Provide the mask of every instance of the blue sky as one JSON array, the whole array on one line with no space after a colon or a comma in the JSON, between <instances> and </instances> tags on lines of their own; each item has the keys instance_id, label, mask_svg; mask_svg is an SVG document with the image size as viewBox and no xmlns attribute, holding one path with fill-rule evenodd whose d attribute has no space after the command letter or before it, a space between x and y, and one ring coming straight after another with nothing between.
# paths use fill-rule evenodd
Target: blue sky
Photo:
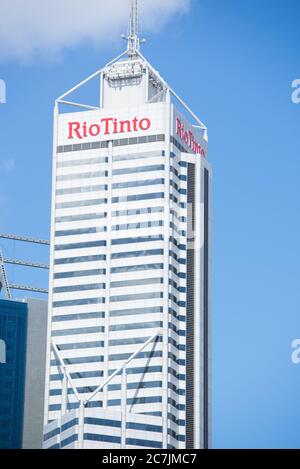
<instances>
[{"instance_id":1,"label":"blue sky","mask_svg":"<svg viewBox=\"0 0 300 469\"><path fill-rule=\"evenodd\" d=\"M291 364L291 341L300 337L300 265L299 246L300 218L299 178L300 166L300 106L291 102L291 82L300 76L299 44L300 40L299 18L300 4L298 0L192 0L190 12L183 16L178 14L172 16L164 29L147 35L148 42L142 51L145 55L209 127L210 159L213 169L213 254L212 277L213 382L213 446L220 448L300 448L299 419L300 366ZM100 43L84 41L67 48L57 57L48 51L24 62L14 58L0 59L0 77L7 82L7 104L0 106L0 231L49 238L52 126L52 111L54 99L119 53L125 46L112 35L111 42ZM48 259L46 249L1 241L0 245L8 255L24 258ZM9 272L13 281L46 285L46 276L12 267Z\"/></svg>"}]
</instances>

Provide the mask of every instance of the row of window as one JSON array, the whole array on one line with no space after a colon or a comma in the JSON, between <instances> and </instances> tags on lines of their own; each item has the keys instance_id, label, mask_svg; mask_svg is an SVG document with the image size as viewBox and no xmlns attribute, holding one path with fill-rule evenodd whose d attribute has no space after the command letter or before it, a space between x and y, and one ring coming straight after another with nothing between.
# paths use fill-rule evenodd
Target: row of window
<instances>
[{"instance_id":1,"label":"row of window","mask_svg":"<svg viewBox=\"0 0 300 469\"><path fill-rule=\"evenodd\" d=\"M163 307L150 307L130 309L114 310L109 313L110 317L118 317L134 315L142 315L159 313L163 313ZM52 321L54 322L69 321L87 319L100 319L105 317L105 312L84 312L82 313L78 313L62 315L57 315L53 316Z\"/></svg>"},{"instance_id":2,"label":"row of window","mask_svg":"<svg viewBox=\"0 0 300 469\"><path fill-rule=\"evenodd\" d=\"M66 264L92 262L101 261L105 261L106 259L106 255L90 255L88 256L80 256L63 258L55 259L54 262L55 265L62 265ZM60 277L55 277L58 278Z\"/></svg>"},{"instance_id":3,"label":"row of window","mask_svg":"<svg viewBox=\"0 0 300 469\"><path fill-rule=\"evenodd\" d=\"M61 168L78 166L82 166L90 164L99 164L107 163L108 161L108 157L96 158L97 157L93 158L87 158L78 160L58 161L57 164L57 168Z\"/></svg>"},{"instance_id":4,"label":"row of window","mask_svg":"<svg viewBox=\"0 0 300 469\"><path fill-rule=\"evenodd\" d=\"M117 231L135 229L151 228L156 227L163 227L165 223L161 220L156 220L154 221L142 222L138 223L138 222L112 226L112 231Z\"/></svg>"},{"instance_id":5,"label":"row of window","mask_svg":"<svg viewBox=\"0 0 300 469\"><path fill-rule=\"evenodd\" d=\"M73 215L63 216L59 216L55 218L55 222L58 223L73 222L80 221L93 220L102 219L107 217L107 213L92 213L88 214L83 214Z\"/></svg>"},{"instance_id":6,"label":"row of window","mask_svg":"<svg viewBox=\"0 0 300 469\"><path fill-rule=\"evenodd\" d=\"M151 235L153 236L143 237L127 238L113 239L111 244L114 245L130 244L143 243L151 242L156 241L163 241L163 236L161 235Z\"/></svg>"},{"instance_id":7,"label":"row of window","mask_svg":"<svg viewBox=\"0 0 300 469\"><path fill-rule=\"evenodd\" d=\"M101 363L105 360L103 356L92 356L88 357L82 357L64 358L65 365L70 365L83 364L92 363ZM60 362L56 359L50 361L51 365L52 366L59 366Z\"/></svg>"},{"instance_id":8,"label":"row of window","mask_svg":"<svg viewBox=\"0 0 300 469\"><path fill-rule=\"evenodd\" d=\"M52 331L52 336L55 337L71 335L89 334L94 333L103 333L104 331L104 327L102 326L98 326L94 327L74 328L70 329L56 330Z\"/></svg>"},{"instance_id":9,"label":"row of window","mask_svg":"<svg viewBox=\"0 0 300 469\"><path fill-rule=\"evenodd\" d=\"M57 182L64 181L71 181L79 179L85 179L92 178L107 177L109 172L105 171L89 171L91 172L82 173L70 174L57 176L56 179Z\"/></svg>"},{"instance_id":10,"label":"row of window","mask_svg":"<svg viewBox=\"0 0 300 469\"><path fill-rule=\"evenodd\" d=\"M101 141L75 144L63 145L57 147L57 153L70 152L89 150L104 148L108 148L110 140L105 141ZM156 135L152 135L139 137L135 137L120 139L116 139L112 141L113 147L116 147L126 145L132 145L165 141L165 135L161 134Z\"/></svg>"},{"instance_id":11,"label":"row of window","mask_svg":"<svg viewBox=\"0 0 300 469\"><path fill-rule=\"evenodd\" d=\"M160 234L155 234L157 235L143 236L138 237L124 238L112 239L111 243L113 246L127 244L145 243L157 241L163 241L164 237ZM63 244L54 246L56 251L68 250L77 249L106 246L106 240L101 240L99 241L94 241L78 243ZM170 242L180 250L186 251L186 245L178 242L173 236L170 236ZM175 258L176 254L171 254Z\"/></svg>"},{"instance_id":12,"label":"row of window","mask_svg":"<svg viewBox=\"0 0 300 469\"><path fill-rule=\"evenodd\" d=\"M155 365L148 366L129 368L125 369L127 374L137 374L158 373L162 373L162 366ZM72 379L77 379L94 378L103 377L103 370L90 370L92 371L71 372L70 375ZM63 377L64 376L60 373L56 374L50 374L50 381L62 381ZM179 379L175 371L171 368L169 368L169 373L171 369L173 375ZM110 377L117 369L112 369L108 373ZM181 379L185 379L184 377ZM183 376L185 375L180 375Z\"/></svg>"},{"instance_id":13,"label":"row of window","mask_svg":"<svg viewBox=\"0 0 300 469\"><path fill-rule=\"evenodd\" d=\"M86 417L84 421L85 424L93 425L97 426L101 426L117 428L121 428L121 422L116 420L105 419L89 417ZM134 422L127 422L126 424L126 428L128 429L153 432L161 433L162 431L162 427L160 426L149 424L140 423Z\"/></svg>"},{"instance_id":14,"label":"row of window","mask_svg":"<svg viewBox=\"0 0 300 469\"><path fill-rule=\"evenodd\" d=\"M113 288L125 287L132 286L144 285L161 284L163 283L163 278L143 278L141 279L136 279L120 281L115 281L110 283L110 287Z\"/></svg>"},{"instance_id":15,"label":"row of window","mask_svg":"<svg viewBox=\"0 0 300 469\"><path fill-rule=\"evenodd\" d=\"M111 331L134 330L148 328L158 328L163 326L163 323L160 321L151 321L153 322L134 323L126 324L122 324L110 325L109 328L110 332Z\"/></svg>"},{"instance_id":16,"label":"row of window","mask_svg":"<svg viewBox=\"0 0 300 469\"><path fill-rule=\"evenodd\" d=\"M164 157L166 152L162 151L152 151L150 152L146 152L133 154L133 153L128 154L128 153L120 155L115 155L113 156L113 160L114 162L125 161L140 159L148 159L154 157Z\"/></svg>"},{"instance_id":17,"label":"row of window","mask_svg":"<svg viewBox=\"0 0 300 469\"><path fill-rule=\"evenodd\" d=\"M149 172L164 171L165 169L165 165L150 165L148 166L137 166L130 168L123 168L115 169L111 172L113 176L120 175L124 175L140 173Z\"/></svg>"},{"instance_id":18,"label":"row of window","mask_svg":"<svg viewBox=\"0 0 300 469\"><path fill-rule=\"evenodd\" d=\"M62 301L54 301L53 303L53 307L55 308L73 306L89 305L94 304L101 304L105 303L105 298L87 298L85 299L66 300Z\"/></svg>"},{"instance_id":19,"label":"row of window","mask_svg":"<svg viewBox=\"0 0 300 469\"><path fill-rule=\"evenodd\" d=\"M100 319L105 317L105 313L103 312L87 312L85 313L77 313L65 315L57 315L52 317L52 322L72 321L77 320L96 319Z\"/></svg>"},{"instance_id":20,"label":"row of window","mask_svg":"<svg viewBox=\"0 0 300 469\"><path fill-rule=\"evenodd\" d=\"M140 381L142 382L131 383L127 383L127 389L134 390L146 389L161 388L162 386L162 381L145 381L147 382ZM82 387L77 387L78 394L83 394L90 393L94 392L99 386L84 386ZM58 396L62 395L62 388L54 388L56 389L51 389L49 395L52 396ZM121 384L112 384L108 386L108 391L116 391L121 390ZM68 394L74 394L73 388L68 388ZM107 425L110 426L112 425Z\"/></svg>"},{"instance_id":21,"label":"row of window","mask_svg":"<svg viewBox=\"0 0 300 469\"><path fill-rule=\"evenodd\" d=\"M128 309L114 310L110 311L110 317L117 317L133 315L137 315L141 314L141 315L157 313L163 313L163 307L159 307L158 306L154 307L148 307L142 308Z\"/></svg>"},{"instance_id":22,"label":"row of window","mask_svg":"<svg viewBox=\"0 0 300 469\"><path fill-rule=\"evenodd\" d=\"M163 298L163 293L161 292L152 292L150 293L139 293L135 294L121 295L111 296L110 298L110 302L134 301L141 300L154 299Z\"/></svg>"},{"instance_id":23,"label":"row of window","mask_svg":"<svg viewBox=\"0 0 300 469\"><path fill-rule=\"evenodd\" d=\"M130 195L129 195L117 197L112 197L112 203L129 202L138 201L149 200L158 199L162 199L164 198L164 194L165 193L161 192L159 193Z\"/></svg>"},{"instance_id":24,"label":"row of window","mask_svg":"<svg viewBox=\"0 0 300 469\"><path fill-rule=\"evenodd\" d=\"M103 348L104 346L104 341L91 341L89 342L85 342L73 343L75 342L65 344L61 344L57 345L58 350L62 351L69 350L75 350L93 348ZM93 314L95 313L90 313Z\"/></svg>"},{"instance_id":25,"label":"row of window","mask_svg":"<svg viewBox=\"0 0 300 469\"><path fill-rule=\"evenodd\" d=\"M159 185L164 184L165 180L163 179L154 179L150 180L130 181L115 183L112 184L112 189L123 189L128 188L141 187L155 185Z\"/></svg>"},{"instance_id":26,"label":"row of window","mask_svg":"<svg viewBox=\"0 0 300 469\"><path fill-rule=\"evenodd\" d=\"M141 293L125 295L118 295L110 297L110 302L132 301L139 300L143 300L159 298L162 299L164 294L161 292L151 292L149 293ZM53 307L60 307L73 306L93 304L101 304L105 303L105 298L82 298L82 299L55 301L53 303ZM58 287L54 289L54 293L60 293L63 291L78 291L98 289L105 289L105 284L94 284L86 285L78 286L62 287ZM115 272L125 272L141 270L146 270L148 266L133 266L116 268L112 269ZM173 295L169 293L169 299L179 306L181 307L185 307L185 302L179 300ZM163 264L154 265L156 269L158 265L163 269ZM137 268L141 267L141 269ZM149 271L149 265L148 268Z\"/></svg>"},{"instance_id":27,"label":"row of window","mask_svg":"<svg viewBox=\"0 0 300 469\"><path fill-rule=\"evenodd\" d=\"M164 211L164 207L145 207L147 208L142 208L132 209L113 211L112 213L112 217L130 216L135 215L139 215L157 213L163 213Z\"/></svg>"},{"instance_id":28,"label":"row of window","mask_svg":"<svg viewBox=\"0 0 300 469\"><path fill-rule=\"evenodd\" d=\"M65 244L59 245L55 245L55 250L58 251L67 250L78 249L96 247L101 247L106 246L106 241L102 240L98 241L94 241L77 243Z\"/></svg>"},{"instance_id":29,"label":"row of window","mask_svg":"<svg viewBox=\"0 0 300 469\"><path fill-rule=\"evenodd\" d=\"M141 257L159 255L163 255L164 253L163 249L151 249L149 250L133 251L127 252L129 251L119 253L115 253L111 254L111 259L121 259L134 257Z\"/></svg>"},{"instance_id":30,"label":"row of window","mask_svg":"<svg viewBox=\"0 0 300 469\"><path fill-rule=\"evenodd\" d=\"M115 267L111 268L111 273L115 273L134 272L152 270L162 270L164 267L162 263L154 263L152 264L147 264L137 265L127 266Z\"/></svg>"},{"instance_id":31,"label":"row of window","mask_svg":"<svg viewBox=\"0 0 300 469\"><path fill-rule=\"evenodd\" d=\"M120 346L124 345L141 344L145 343L150 337L130 337L132 338L120 339L115 339L109 340L109 346ZM160 342L162 341L162 337L158 337L158 341L157 339L156 342Z\"/></svg>"},{"instance_id":32,"label":"row of window","mask_svg":"<svg viewBox=\"0 0 300 469\"><path fill-rule=\"evenodd\" d=\"M107 227L103 227L99 226L101 227L93 227L83 228L64 230L60 230L55 232L55 236L57 237L70 236L79 235L90 234L94 234L100 232L105 232Z\"/></svg>"},{"instance_id":33,"label":"row of window","mask_svg":"<svg viewBox=\"0 0 300 469\"><path fill-rule=\"evenodd\" d=\"M59 272L54 274L54 278L57 279L61 279L87 276L104 275L106 274L106 269L92 269L88 270L74 271L63 272ZM98 257L100 256L96 256L94 257Z\"/></svg>"},{"instance_id":34,"label":"row of window","mask_svg":"<svg viewBox=\"0 0 300 469\"><path fill-rule=\"evenodd\" d=\"M92 199L77 201L65 202L56 204L56 208L58 209L75 208L79 207L96 206L97 206L108 203L106 198L101 198L103 199Z\"/></svg>"},{"instance_id":35,"label":"row of window","mask_svg":"<svg viewBox=\"0 0 300 469\"><path fill-rule=\"evenodd\" d=\"M94 284L89 284L73 285L67 286L55 287L53 290L54 293L64 293L68 292L87 291L105 289L105 283L98 283Z\"/></svg>"},{"instance_id":36,"label":"row of window","mask_svg":"<svg viewBox=\"0 0 300 469\"><path fill-rule=\"evenodd\" d=\"M163 235L151 235L153 236L141 237L125 238L113 239L111 243L112 245L133 244L140 243L144 243L156 241L163 241ZM54 246L56 251L78 249L96 247L101 247L106 246L106 240L101 240L99 241L94 241L78 243L63 244Z\"/></svg>"},{"instance_id":37,"label":"row of window","mask_svg":"<svg viewBox=\"0 0 300 469\"><path fill-rule=\"evenodd\" d=\"M103 184L105 185L93 185L77 187L66 188L58 189L56 191L56 195L70 195L80 193L87 193L94 192L105 191L108 189L108 185Z\"/></svg>"},{"instance_id":38,"label":"row of window","mask_svg":"<svg viewBox=\"0 0 300 469\"><path fill-rule=\"evenodd\" d=\"M70 373L71 378L73 379L77 379L96 378L103 377L103 371L99 370L95 370L93 371L86 371L76 372ZM63 377L63 375L58 373L59 374L51 374L50 376L50 380L53 381L62 381Z\"/></svg>"}]
</instances>

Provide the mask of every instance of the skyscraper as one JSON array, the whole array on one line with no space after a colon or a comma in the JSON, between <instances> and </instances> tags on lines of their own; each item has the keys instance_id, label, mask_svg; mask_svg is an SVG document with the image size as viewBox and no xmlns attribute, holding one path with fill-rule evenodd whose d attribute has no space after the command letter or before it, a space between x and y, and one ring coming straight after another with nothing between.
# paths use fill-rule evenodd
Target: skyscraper
<instances>
[{"instance_id":1,"label":"skyscraper","mask_svg":"<svg viewBox=\"0 0 300 469\"><path fill-rule=\"evenodd\" d=\"M44 448L204 448L209 446L210 422L210 268L210 168L207 158L207 129L197 117L141 54L136 0L132 0L130 27L127 51L56 100L54 116L53 183L47 367L46 380ZM98 102L93 106L72 101L71 95L92 80L98 80L99 87Z\"/></svg>"},{"instance_id":2,"label":"skyscraper","mask_svg":"<svg viewBox=\"0 0 300 469\"><path fill-rule=\"evenodd\" d=\"M43 415L43 401L46 349L45 343L46 337L47 309L47 301L35 299L25 299L21 301L4 300L0 298L0 449L42 449Z\"/></svg>"}]
</instances>

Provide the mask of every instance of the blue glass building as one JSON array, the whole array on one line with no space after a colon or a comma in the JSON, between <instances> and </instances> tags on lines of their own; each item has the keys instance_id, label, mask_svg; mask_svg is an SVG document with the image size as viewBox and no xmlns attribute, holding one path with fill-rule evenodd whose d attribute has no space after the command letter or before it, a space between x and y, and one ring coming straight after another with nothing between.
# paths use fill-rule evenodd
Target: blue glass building
<instances>
[{"instance_id":1,"label":"blue glass building","mask_svg":"<svg viewBox=\"0 0 300 469\"><path fill-rule=\"evenodd\" d=\"M13 449L22 447L24 410L25 388L26 354L27 333L28 311L28 307L27 303L12 301L0 300L0 338L2 351L0 363L0 449Z\"/></svg>"}]
</instances>

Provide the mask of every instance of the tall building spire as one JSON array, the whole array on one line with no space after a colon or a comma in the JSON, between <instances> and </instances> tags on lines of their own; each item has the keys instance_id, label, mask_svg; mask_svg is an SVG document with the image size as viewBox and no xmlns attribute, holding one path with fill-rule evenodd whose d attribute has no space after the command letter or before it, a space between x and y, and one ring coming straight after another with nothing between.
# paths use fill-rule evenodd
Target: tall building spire
<instances>
[{"instance_id":1,"label":"tall building spire","mask_svg":"<svg viewBox=\"0 0 300 469\"><path fill-rule=\"evenodd\" d=\"M128 40L128 56L132 56L136 55L136 51L140 51L140 43L141 43L139 35L139 31L138 10L138 0L131 0L130 24L130 26Z\"/></svg>"}]
</instances>

